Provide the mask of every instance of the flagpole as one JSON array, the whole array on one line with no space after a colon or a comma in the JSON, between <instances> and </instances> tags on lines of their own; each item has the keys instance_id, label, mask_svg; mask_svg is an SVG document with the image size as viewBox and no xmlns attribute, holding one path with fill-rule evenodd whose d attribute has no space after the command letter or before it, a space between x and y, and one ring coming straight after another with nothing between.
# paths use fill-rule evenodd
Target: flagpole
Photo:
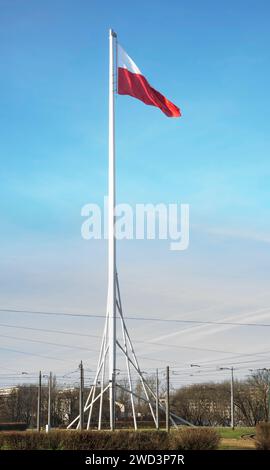
<instances>
[{"instance_id":1,"label":"flagpole","mask_svg":"<svg viewBox=\"0 0 270 470\"><path fill-rule=\"evenodd\" d=\"M119 87L117 82L121 83L121 77L119 71L125 72L122 78L132 89L132 76L127 80L126 74L140 75L139 70L126 53L121 48L122 57L118 60L120 50L117 41L117 34L110 28L109 33L109 101L108 164L108 288L106 318L94 382L89 392L82 411L88 414L87 429L91 427L92 412L94 406L99 406L98 419L98 429L102 428L104 394L109 392L110 429L114 430L116 426L116 418L115 414L116 404L116 387L121 385L116 383L116 348L119 348L119 353L123 352L126 362L129 384L126 390L130 396L134 425L134 429L137 429L136 413L133 399L136 395L133 391L132 377L130 373L130 363L134 367L142 387L142 392L145 396L144 400L148 405L154 421L157 427L157 419L154 412L151 401L156 396L147 383L140 368L131 339L124 318L116 267L116 250L115 209L116 205L115 150L115 94L129 94L145 102L141 94L134 95L132 91L125 87ZM160 109L168 116L180 117L180 110L166 99L166 106ZM116 313L118 313L122 329L123 345L117 341L116 332ZM67 425L68 430L74 426L78 429L82 420L81 413ZM153 100L151 104L160 107L160 95L158 91L158 101ZM109 382L105 387L104 380ZM186 425L190 423L182 419Z\"/></svg>"},{"instance_id":2,"label":"flagpole","mask_svg":"<svg viewBox=\"0 0 270 470\"><path fill-rule=\"evenodd\" d=\"M111 28L109 31L109 160L108 203L108 306L109 328L109 388L110 410L110 426L111 430L115 430L115 382L116 360L116 250L115 227L115 108L114 86L115 70L114 58L115 52L115 44L116 34Z\"/></svg>"}]
</instances>

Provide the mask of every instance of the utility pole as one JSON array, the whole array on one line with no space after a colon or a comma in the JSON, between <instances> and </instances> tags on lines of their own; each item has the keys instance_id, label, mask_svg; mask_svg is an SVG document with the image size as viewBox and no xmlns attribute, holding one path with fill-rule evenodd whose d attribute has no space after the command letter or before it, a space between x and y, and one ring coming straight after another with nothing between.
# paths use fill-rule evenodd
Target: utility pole
<instances>
[{"instance_id":1,"label":"utility pole","mask_svg":"<svg viewBox=\"0 0 270 470\"><path fill-rule=\"evenodd\" d=\"M232 365L231 370L231 428L234 429L234 369Z\"/></svg>"},{"instance_id":2,"label":"utility pole","mask_svg":"<svg viewBox=\"0 0 270 470\"><path fill-rule=\"evenodd\" d=\"M38 389L37 406L37 431L40 432L41 426L41 371L39 371L39 378Z\"/></svg>"},{"instance_id":3,"label":"utility pole","mask_svg":"<svg viewBox=\"0 0 270 470\"><path fill-rule=\"evenodd\" d=\"M51 426L51 399L52 381L52 372L49 373L48 382L48 417L47 430L49 433Z\"/></svg>"},{"instance_id":4,"label":"utility pole","mask_svg":"<svg viewBox=\"0 0 270 470\"><path fill-rule=\"evenodd\" d=\"M232 367L220 367L219 370L230 370L231 372L231 394L230 392L231 398L230 402L231 414L230 412L231 418L231 423L230 425L233 430L234 428L234 368Z\"/></svg>"},{"instance_id":5,"label":"utility pole","mask_svg":"<svg viewBox=\"0 0 270 470\"><path fill-rule=\"evenodd\" d=\"M170 402L169 389L170 385L169 376L169 366L167 366L166 369L166 390L166 431L169 432L170 430Z\"/></svg>"},{"instance_id":6,"label":"utility pole","mask_svg":"<svg viewBox=\"0 0 270 470\"><path fill-rule=\"evenodd\" d=\"M159 429L159 382L158 369L156 369L156 427L158 431Z\"/></svg>"},{"instance_id":7,"label":"utility pole","mask_svg":"<svg viewBox=\"0 0 270 470\"><path fill-rule=\"evenodd\" d=\"M84 373L83 364L81 360L79 367L80 371L80 388L79 407L80 418L79 425L79 429L82 430L83 430L84 424L84 404L83 400L84 384Z\"/></svg>"}]
</instances>

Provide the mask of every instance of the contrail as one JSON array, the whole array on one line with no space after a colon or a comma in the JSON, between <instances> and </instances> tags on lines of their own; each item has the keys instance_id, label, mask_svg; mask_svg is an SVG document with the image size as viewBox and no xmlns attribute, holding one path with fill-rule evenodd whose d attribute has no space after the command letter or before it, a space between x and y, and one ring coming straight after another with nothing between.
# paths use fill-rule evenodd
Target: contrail
<instances>
[{"instance_id":1,"label":"contrail","mask_svg":"<svg viewBox=\"0 0 270 470\"><path fill-rule=\"evenodd\" d=\"M238 325L204 325L192 326L164 335L155 337L149 340L149 347L151 344L151 342L161 341L169 339L177 336L177 337L185 335L185 343L189 343L195 340L197 341L205 336L220 332L230 330ZM261 318L263 318L269 314L270 307L265 307L263 308L257 309L251 312L241 314L238 317L239 320L251 320ZM235 320L235 316L230 315L219 321L230 321ZM166 349L166 345L164 345L164 349ZM157 351L157 348L153 349ZM193 335L189 337L188 335Z\"/></svg>"}]
</instances>

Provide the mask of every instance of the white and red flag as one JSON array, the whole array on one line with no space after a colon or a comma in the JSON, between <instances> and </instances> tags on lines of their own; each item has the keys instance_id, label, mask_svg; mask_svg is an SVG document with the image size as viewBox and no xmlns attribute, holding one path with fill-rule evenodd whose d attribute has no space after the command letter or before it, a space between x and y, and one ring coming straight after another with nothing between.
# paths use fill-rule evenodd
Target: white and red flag
<instances>
[{"instance_id":1,"label":"white and red flag","mask_svg":"<svg viewBox=\"0 0 270 470\"><path fill-rule=\"evenodd\" d=\"M155 106L161 109L164 114L169 117L180 117L181 113L180 109L163 95L152 87L134 62L118 43L117 51L118 83L118 94L125 95L129 95L143 101L145 104Z\"/></svg>"}]
</instances>

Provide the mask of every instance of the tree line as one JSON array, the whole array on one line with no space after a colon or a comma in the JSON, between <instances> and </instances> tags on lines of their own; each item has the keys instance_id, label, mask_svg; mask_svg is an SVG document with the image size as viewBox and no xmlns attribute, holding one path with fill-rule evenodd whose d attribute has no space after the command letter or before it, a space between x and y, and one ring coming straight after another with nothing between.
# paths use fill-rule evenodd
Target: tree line
<instances>
[{"instance_id":1,"label":"tree line","mask_svg":"<svg viewBox=\"0 0 270 470\"><path fill-rule=\"evenodd\" d=\"M186 386L170 390L170 408L173 413L195 425L204 426L230 426L230 410L231 388L230 382L225 381L221 383L208 382ZM261 421L267 421L269 416L270 390L270 371L263 370L255 372L245 380L234 380L234 405L235 425L248 426L254 426ZM0 394L0 422L25 422L30 429L36 427L37 413L37 386L26 384L14 387L10 394ZM60 387L54 377L52 386L51 403L51 423L53 427L64 427L79 414L79 388L64 389ZM117 402L116 410L117 420L132 423L131 414L131 408L129 394L125 390L125 384L123 381L123 388L119 390L116 398ZM137 382L135 389L136 409L139 421L152 421L148 406L139 396L143 396L141 383ZM41 423L44 427L47 421L48 405L48 388L43 385L41 404ZM105 395L103 404L104 408L104 419L109 421L109 397ZM93 424L97 424L98 416L98 402L93 411ZM149 384L155 392L155 377L148 377ZM165 387L160 386L161 399L165 392ZM89 394L89 389L85 388L85 397ZM164 413L161 411L160 419L164 419Z\"/></svg>"}]
</instances>

